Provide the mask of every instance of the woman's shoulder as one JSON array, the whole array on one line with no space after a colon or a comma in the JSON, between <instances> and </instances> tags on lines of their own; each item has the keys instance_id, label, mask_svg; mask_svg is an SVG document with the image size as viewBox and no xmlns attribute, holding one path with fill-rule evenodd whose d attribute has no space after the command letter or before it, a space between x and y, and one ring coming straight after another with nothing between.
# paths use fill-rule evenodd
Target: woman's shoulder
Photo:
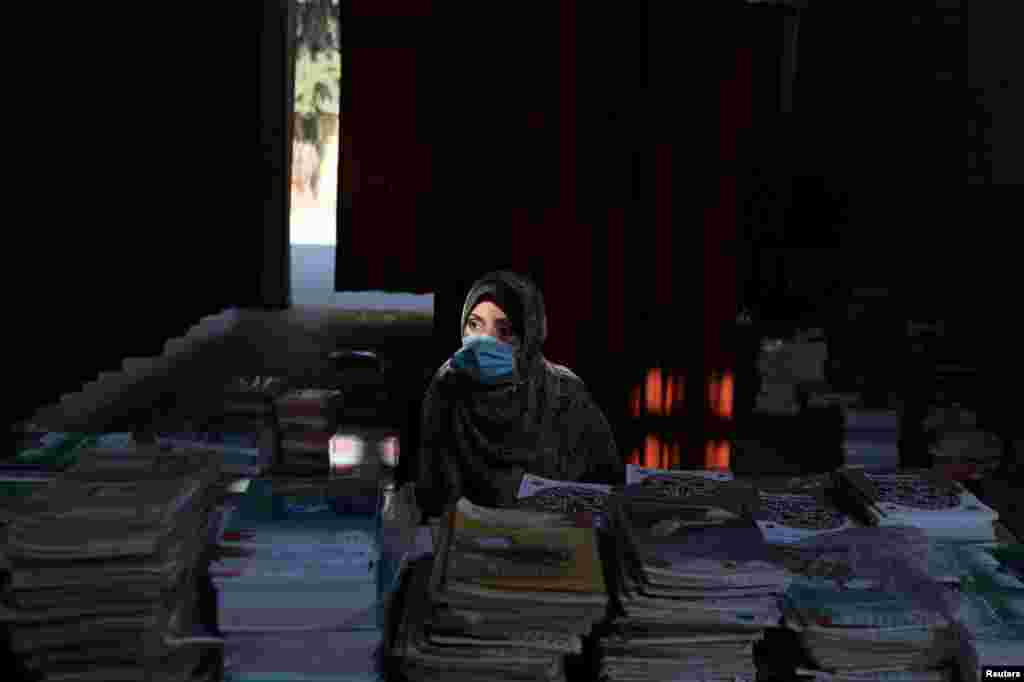
<instances>
[{"instance_id":1,"label":"woman's shoulder","mask_svg":"<svg viewBox=\"0 0 1024 682\"><path fill-rule=\"evenodd\" d=\"M586 395L586 387L582 379L566 366L553 363L545 359L546 369L549 377L552 381L556 388L557 393L565 397L572 397Z\"/></svg>"},{"instance_id":2,"label":"woman's shoulder","mask_svg":"<svg viewBox=\"0 0 1024 682\"><path fill-rule=\"evenodd\" d=\"M577 383L581 385L583 384L582 380L571 370L566 366L557 364L545 359L546 367L549 373L558 379L564 381Z\"/></svg>"},{"instance_id":3,"label":"woman's shoulder","mask_svg":"<svg viewBox=\"0 0 1024 682\"><path fill-rule=\"evenodd\" d=\"M433 373L429 385L430 389L436 387L443 383L452 375L454 371L451 364L451 359L449 358Z\"/></svg>"}]
</instances>

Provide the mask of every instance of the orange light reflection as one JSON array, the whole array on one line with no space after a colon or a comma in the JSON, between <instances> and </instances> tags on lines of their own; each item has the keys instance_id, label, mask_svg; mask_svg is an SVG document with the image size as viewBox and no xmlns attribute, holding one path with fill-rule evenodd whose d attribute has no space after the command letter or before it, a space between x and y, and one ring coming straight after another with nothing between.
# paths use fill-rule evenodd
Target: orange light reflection
<instances>
[{"instance_id":1,"label":"orange light reflection","mask_svg":"<svg viewBox=\"0 0 1024 682\"><path fill-rule=\"evenodd\" d=\"M731 372L727 372L720 378L714 375L710 380L708 386L708 398L712 413L719 418L731 419L733 412L734 382L733 376Z\"/></svg>"},{"instance_id":2,"label":"orange light reflection","mask_svg":"<svg viewBox=\"0 0 1024 682\"><path fill-rule=\"evenodd\" d=\"M729 443L724 441L707 443L705 453L705 467L709 469L729 469L731 448Z\"/></svg>"}]
</instances>

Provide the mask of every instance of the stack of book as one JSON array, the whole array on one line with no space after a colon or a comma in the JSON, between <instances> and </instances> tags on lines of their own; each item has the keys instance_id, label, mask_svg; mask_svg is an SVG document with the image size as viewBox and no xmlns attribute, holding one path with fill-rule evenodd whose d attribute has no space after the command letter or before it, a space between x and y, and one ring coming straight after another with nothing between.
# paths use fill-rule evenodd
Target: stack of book
<instances>
[{"instance_id":1,"label":"stack of book","mask_svg":"<svg viewBox=\"0 0 1024 682\"><path fill-rule=\"evenodd\" d=\"M50 468L29 464L0 464L0 525L7 523L16 514L16 510L26 498L47 485L58 476L58 472Z\"/></svg>"},{"instance_id":2,"label":"stack of book","mask_svg":"<svg viewBox=\"0 0 1024 682\"><path fill-rule=\"evenodd\" d=\"M928 541L921 532L911 528L889 529L867 528L832 536L812 549L795 547L792 559L804 561L788 563L794 575L783 602L786 626L796 632L813 667L801 667L797 672L831 680L897 679L918 680L951 680L959 643L955 621L957 613L954 588L934 582L925 572Z\"/></svg>"},{"instance_id":3,"label":"stack of book","mask_svg":"<svg viewBox=\"0 0 1024 682\"><path fill-rule=\"evenodd\" d=\"M11 649L48 680L167 680L198 679L204 644L219 644L216 637L202 636L196 620L197 578L203 567L212 514L218 495L216 462L203 452L166 453L156 448L139 448L136 452L84 451L77 464L27 500L9 524L6 551L12 569L0 613L11 629Z\"/></svg>"},{"instance_id":4,"label":"stack of book","mask_svg":"<svg viewBox=\"0 0 1024 682\"><path fill-rule=\"evenodd\" d=\"M273 679L313 680L358 678L375 679L382 638L379 627L378 588L381 551L376 504L354 513L346 501L360 491L338 489L332 482L321 479L276 477L252 480L245 492L228 501L211 575L218 594L218 621L225 638L225 681L238 682Z\"/></svg>"},{"instance_id":5,"label":"stack of book","mask_svg":"<svg viewBox=\"0 0 1024 682\"><path fill-rule=\"evenodd\" d=\"M79 433L57 432L34 429L20 434L15 463L35 466L57 472L64 470L75 463L82 451L95 447L114 449L132 448L134 442L130 433Z\"/></svg>"},{"instance_id":6,"label":"stack of book","mask_svg":"<svg viewBox=\"0 0 1024 682\"><path fill-rule=\"evenodd\" d=\"M440 525L434 560L416 567L404 614L391 648L406 679L564 680L568 656L582 654L582 639L606 614L608 596L594 527L565 514L478 507L464 498L446 512Z\"/></svg>"},{"instance_id":7,"label":"stack of book","mask_svg":"<svg viewBox=\"0 0 1024 682\"><path fill-rule=\"evenodd\" d=\"M933 539L975 542L991 542L995 540L994 524L999 518L998 513L983 503L959 482L952 480L933 470L904 470L891 473L881 473L845 468L837 471L837 480L872 523L879 526L908 526L917 528Z\"/></svg>"},{"instance_id":8,"label":"stack of book","mask_svg":"<svg viewBox=\"0 0 1024 682\"><path fill-rule=\"evenodd\" d=\"M14 461L0 464L0 524L6 523L23 500L59 476L61 472L77 460L81 452L91 448L100 448L117 451L125 451L134 449L134 440L131 433L79 434L58 433L35 430L20 434L18 454Z\"/></svg>"},{"instance_id":9,"label":"stack of book","mask_svg":"<svg viewBox=\"0 0 1024 682\"><path fill-rule=\"evenodd\" d=\"M613 609L598 633L602 676L609 680L701 679L714 680L754 679L756 672L753 649L765 629L778 624L781 614L777 603L787 581L787 571L772 560L769 548L749 519L756 502L756 491L750 486L732 481L729 472L644 471L632 472L634 481L613 497L611 504L615 542Z\"/></svg>"},{"instance_id":10,"label":"stack of book","mask_svg":"<svg viewBox=\"0 0 1024 682\"><path fill-rule=\"evenodd\" d=\"M331 490L327 482L274 479L253 479L245 493L229 502L215 565L210 570L219 594L219 626L224 633L274 633L328 630L355 624L375 625L376 581L375 564L379 555L376 511L365 514L352 513L342 508L341 496Z\"/></svg>"},{"instance_id":11,"label":"stack of book","mask_svg":"<svg viewBox=\"0 0 1024 682\"><path fill-rule=\"evenodd\" d=\"M859 466L869 470L891 470L899 467L900 416L896 411L855 409L851 408L844 411L844 463L848 466Z\"/></svg>"},{"instance_id":12,"label":"stack of book","mask_svg":"<svg viewBox=\"0 0 1024 682\"><path fill-rule=\"evenodd\" d=\"M263 417L251 416L218 416L173 429L160 429L156 434L155 441L160 447L172 450L203 449L216 457L224 475L249 477L262 475L274 462L276 457L277 434L272 421Z\"/></svg>"},{"instance_id":13,"label":"stack of book","mask_svg":"<svg viewBox=\"0 0 1024 682\"><path fill-rule=\"evenodd\" d=\"M962 678L967 682L979 682L985 679L983 667L996 668L1021 665L1024 648L1024 546L1017 544L993 544L959 545L960 564L964 569L961 592L963 624L967 632L960 662Z\"/></svg>"},{"instance_id":14,"label":"stack of book","mask_svg":"<svg viewBox=\"0 0 1024 682\"><path fill-rule=\"evenodd\" d=\"M786 594L786 626L797 631L806 650L817 669L798 669L797 673L808 674L820 679L847 680L886 679L880 675L889 675L892 679L930 681L949 681L953 679L952 663L956 656L957 641L953 623L946 618L891 592L867 589L839 589L829 586L793 585Z\"/></svg>"},{"instance_id":15,"label":"stack of book","mask_svg":"<svg viewBox=\"0 0 1024 682\"><path fill-rule=\"evenodd\" d=\"M328 470L331 438L336 434L337 417L342 404L342 392L334 389L306 388L290 390L276 399L277 419L281 429L281 467L290 472L324 472Z\"/></svg>"}]
</instances>

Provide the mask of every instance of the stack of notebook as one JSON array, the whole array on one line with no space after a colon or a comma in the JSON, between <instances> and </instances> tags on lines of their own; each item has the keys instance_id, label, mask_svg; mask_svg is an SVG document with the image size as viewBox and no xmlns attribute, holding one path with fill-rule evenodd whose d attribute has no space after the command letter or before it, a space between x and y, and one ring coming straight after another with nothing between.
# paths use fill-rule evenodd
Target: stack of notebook
<instances>
[{"instance_id":1,"label":"stack of notebook","mask_svg":"<svg viewBox=\"0 0 1024 682\"><path fill-rule=\"evenodd\" d=\"M285 470L297 472L326 472L328 468L331 437L335 435L338 414L342 403L342 393L334 389L306 388L290 390L276 400L277 419L281 429L281 464Z\"/></svg>"},{"instance_id":2,"label":"stack of notebook","mask_svg":"<svg viewBox=\"0 0 1024 682\"><path fill-rule=\"evenodd\" d=\"M54 432L35 430L21 434L19 439L18 452L14 463L37 466L56 472L61 471L74 464L83 450L98 447L110 449L123 449L132 447L134 443L131 433L109 433L99 434Z\"/></svg>"},{"instance_id":3,"label":"stack of notebook","mask_svg":"<svg viewBox=\"0 0 1024 682\"><path fill-rule=\"evenodd\" d=\"M224 474L238 476L257 476L265 472L275 461L277 444L277 434L271 418L257 416L234 416L227 415L203 420L198 424L172 429L161 429L156 435L155 444L167 449L202 449L215 455Z\"/></svg>"},{"instance_id":4,"label":"stack of notebook","mask_svg":"<svg viewBox=\"0 0 1024 682\"><path fill-rule=\"evenodd\" d=\"M873 523L880 526L909 526L918 528L934 539L977 542L990 542L995 540L994 524L998 519L998 513L983 503L960 483L931 470L906 470L889 473L879 473L843 468L836 474L839 483L860 506Z\"/></svg>"},{"instance_id":5,"label":"stack of notebook","mask_svg":"<svg viewBox=\"0 0 1024 682\"><path fill-rule=\"evenodd\" d=\"M212 513L219 494L216 484L219 474L215 460L203 452L166 453L154 448L140 448L134 454L84 451L76 465L27 500L9 524L6 550L12 573L0 612L12 631L12 649L27 662L28 667L42 671L48 680L183 680L198 675L204 644L219 642L215 637L197 637L196 608L198 601L196 579L202 569Z\"/></svg>"},{"instance_id":6,"label":"stack of notebook","mask_svg":"<svg viewBox=\"0 0 1024 682\"><path fill-rule=\"evenodd\" d=\"M226 517L219 536L217 558L210 571L218 594L218 622L225 635L225 681L230 682L266 681L272 679L309 680L376 679L377 658L382 640L379 628L378 590L380 558L377 505L372 503L354 511L348 501L359 494L370 496L372 491L340 490L324 479L278 478L252 480L244 493L228 500Z\"/></svg>"},{"instance_id":7,"label":"stack of notebook","mask_svg":"<svg viewBox=\"0 0 1024 682\"><path fill-rule=\"evenodd\" d=\"M813 675L816 679L842 680L892 679L945 682L953 679L953 662L957 649L957 641L950 622L926 611L909 610L906 600L895 599L888 593L869 590L850 591L820 590L793 587L787 596L790 605L786 610L786 625L798 631L807 652L818 669L798 669L799 673Z\"/></svg>"},{"instance_id":8,"label":"stack of notebook","mask_svg":"<svg viewBox=\"0 0 1024 682\"><path fill-rule=\"evenodd\" d=\"M900 418L898 412L882 410L869 410L849 408L844 411L844 463L848 466L859 466L869 470L890 470L899 467Z\"/></svg>"},{"instance_id":9,"label":"stack of notebook","mask_svg":"<svg viewBox=\"0 0 1024 682\"><path fill-rule=\"evenodd\" d=\"M867 528L831 536L814 550L805 549L793 556L806 561L802 566L791 566L795 574L783 600L786 626L796 631L812 666L797 670L819 679L840 680L893 679L920 680L951 680L958 647L954 591L927 578L923 557L927 550L927 538L913 529L889 529Z\"/></svg>"},{"instance_id":10,"label":"stack of notebook","mask_svg":"<svg viewBox=\"0 0 1024 682\"><path fill-rule=\"evenodd\" d=\"M117 451L126 451L134 449L134 440L131 433L83 434L58 433L36 430L23 433L19 441L18 457L12 462L0 464L0 524L5 524L24 499L59 476L61 472L77 460L81 452L91 448L100 448Z\"/></svg>"},{"instance_id":11,"label":"stack of notebook","mask_svg":"<svg viewBox=\"0 0 1024 682\"><path fill-rule=\"evenodd\" d=\"M25 499L54 480L60 474L51 468L29 464L0 464L0 525L8 522Z\"/></svg>"},{"instance_id":12,"label":"stack of notebook","mask_svg":"<svg viewBox=\"0 0 1024 682\"><path fill-rule=\"evenodd\" d=\"M788 574L782 566L772 562L770 549L749 517L756 504L756 492L751 486L732 481L729 472L633 471L629 472L632 482L611 499L614 536L613 608L599 632L602 676L609 680L643 680L688 679L716 680L753 679L756 673L753 648L766 628L779 624L778 598L784 590Z\"/></svg>"},{"instance_id":13,"label":"stack of notebook","mask_svg":"<svg viewBox=\"0 0 1024 682\"><path fill-rule=\"evenodd\" d=\"M961 613L966 632L961 661L962 678L969 682L985 680L982 667L996 668L1022 665L1024 648L1024 546L1017 544L999 544L959 545L960 564L964 569L961 598L963 605Z\"/></svg>"},{"instance_id":14,"label":"stack of notebook","mask_svg":"<svg viewBox=\"0 0 1024 682\"><path fill-rule=\"evenodd\" d=\"M375 564L379 554L375 508L371 507L367 513L355 513L343 506L343 497L333 492L327 482L313 480L254 479L244 494L231 501L218 550L218 559L210 571L219 592L219 626L224 633L276 633L326 630L356 624L375 625L376 582Z\"/></svg>"},{"instance_id":15,"label":"stack of notebook","mask_svg":"<svg viewBox=\"0 0 1024 682\"><path fill-rule=\"evenodd\" d=\"M391 649L408 680L465 679L510 680L564 680L567 657L582 654L582 638L606 613L608 598L595 529L581 519L562 514L477 507L464 498L447 511L440 526L435 560L415 567L405 610Z\"/></svg>"}]
</instances>

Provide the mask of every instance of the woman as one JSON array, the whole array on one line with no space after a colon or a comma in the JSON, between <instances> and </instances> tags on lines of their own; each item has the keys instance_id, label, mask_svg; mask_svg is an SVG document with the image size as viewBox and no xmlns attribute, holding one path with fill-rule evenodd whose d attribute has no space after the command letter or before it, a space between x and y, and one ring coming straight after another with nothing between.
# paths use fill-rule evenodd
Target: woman
<instances>
[{"instance_id":1,"label":"woman","mask_svg":"<svg viewBox=\"0 0 1024 682\"><path fill-rule=\"evenodd\" d=\"M492 272L478 280L471 289L462 310L463 347L438 370L424 398L422 437L418 462L417 501L427 517L441 514L446 504L464 496L476 504L496 507L513 505L523 472L557 480L619 484L625 472L609 424L580 379L567 368L548 362L541 353L548 329L542 294L528 279L510 272Z\"/></svg>"}]
</instances>

